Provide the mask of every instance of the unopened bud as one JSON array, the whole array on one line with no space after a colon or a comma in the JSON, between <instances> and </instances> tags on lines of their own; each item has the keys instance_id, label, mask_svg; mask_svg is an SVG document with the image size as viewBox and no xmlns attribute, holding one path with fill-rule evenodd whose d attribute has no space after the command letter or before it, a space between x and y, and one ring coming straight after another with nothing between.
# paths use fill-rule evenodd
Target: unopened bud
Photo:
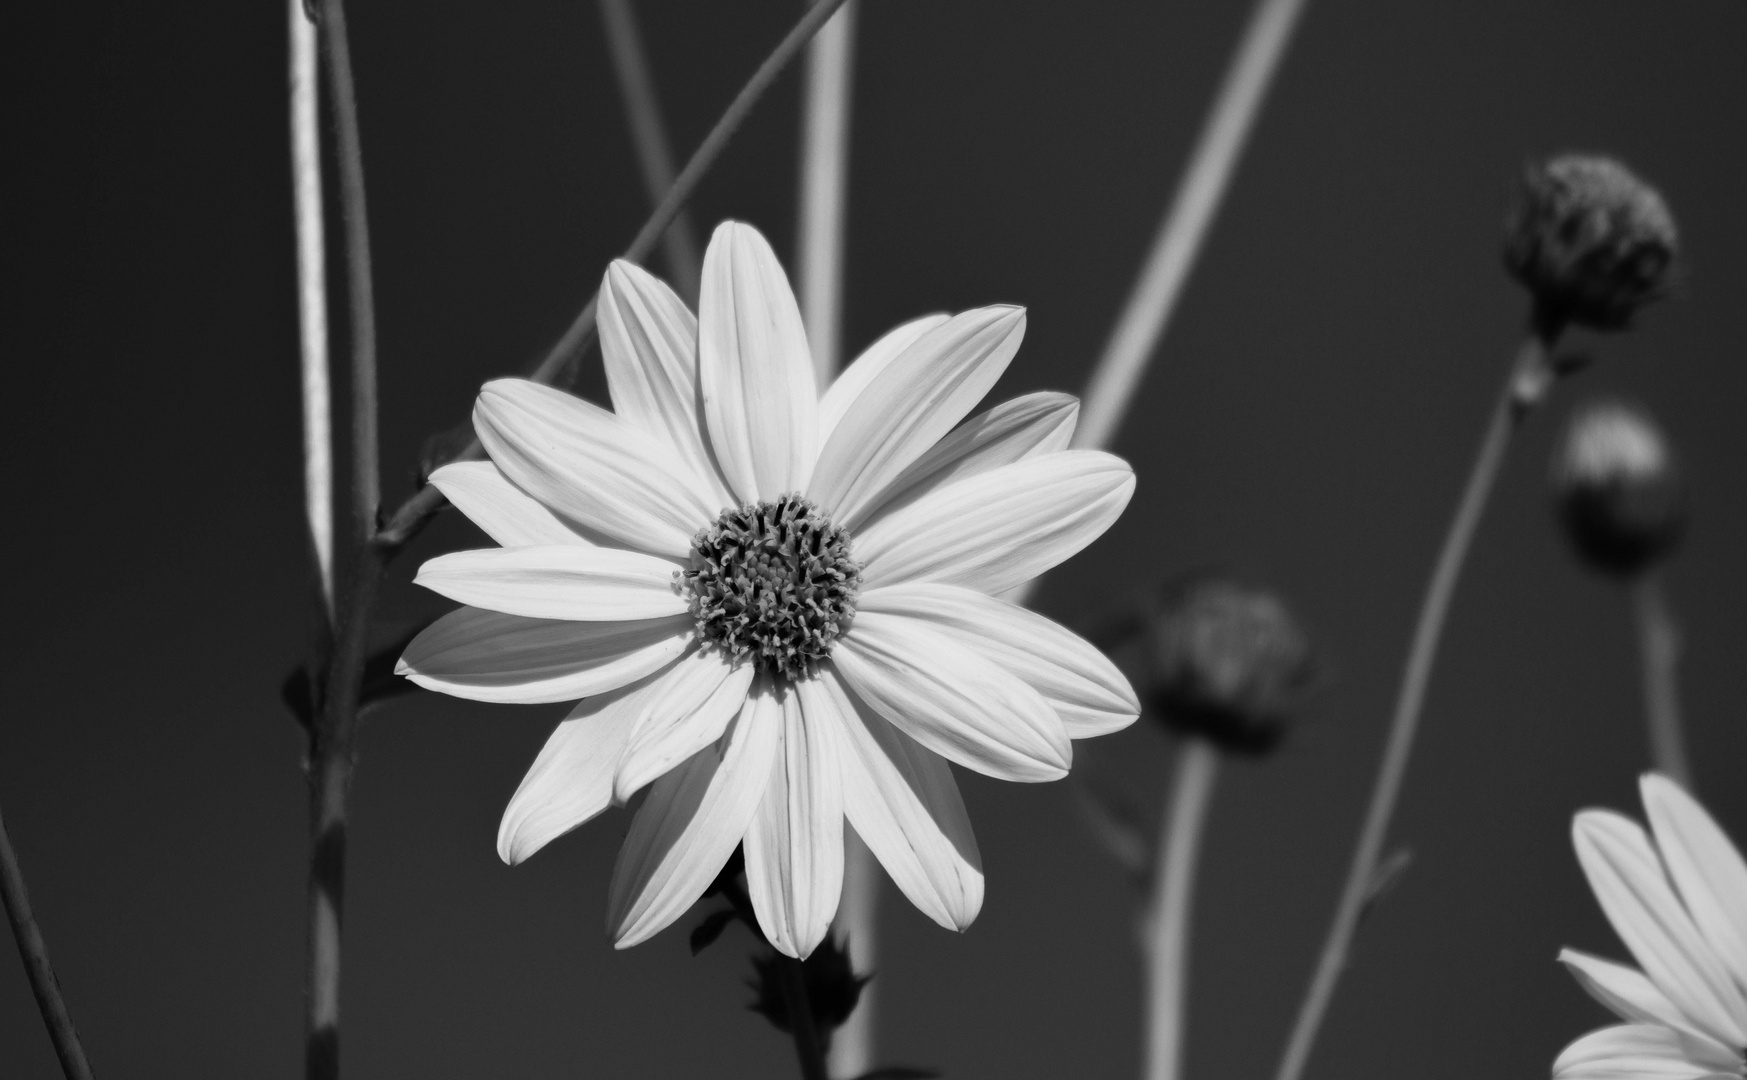
<instances>
[{"instance_id":1,"label":"unopened bud","mask_svg":"<svg viewBox=\"0 0 1747 1080\"><path fill-rule=\"evenodd\" d=\"M1552 480L1558 512L1576 549L1594 567L1621 576L1635 576L1667 555L1679 541L1685 522L1683 492L1673 454L1662 432L1644 411L1618 401L1587 404L1572 417L1554 454Z\"/></svg>"},{"instance_id":2,"label":"unopened bud","mask_svg":"<svg viewBox=\"0 0 1747 1080\"><path fill-rule=\"evenodd\" d=\"M1305 697L1315 673L1310 644L1284 604L1269 592L1218 579L1200 579L1163 603L1146 635L1142 675L1136 682L1151 713L1172 729L1206 737L1227 750L1263 753L1277 744L1292 713Z\"/></svg>"},{"instance_id":3,"label":"unopened bud","mask_svg":"<svg viewBox=\"0 0 1747 1080\"><path fill-rule=\"evenodd\" d=\"M1542 318L1555 325L1569 322L1600 329L1624 328L1642 305L1666 296L1678 248L1675 220L1660 194L1619 162L1607 157L1571 154L1528 166L1520 192L1507 217L1503 259L1511 273L1534 294Z\"/></svg>"}]
</instances>

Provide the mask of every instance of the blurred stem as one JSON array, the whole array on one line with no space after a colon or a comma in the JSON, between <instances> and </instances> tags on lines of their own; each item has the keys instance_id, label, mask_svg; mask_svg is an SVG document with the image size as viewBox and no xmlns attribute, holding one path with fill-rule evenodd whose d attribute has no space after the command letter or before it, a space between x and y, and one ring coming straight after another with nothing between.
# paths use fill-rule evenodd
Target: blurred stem
<instances>
[{"instance_id":1,"label":"blurred stem","mask_svg":"<svg viewBox=\"0 0 1747 1080\"><path fill-rule=\"evenodd\" d=\"M1074 442L1077 447L1100 448L1109 445L1122 421L1167 324L1231 180L1239 157L1304 8L1305 0L1258 0L1179 184L1170 209L1162 221L1144 265L1088 385Z\"/></svg>"},{"instance_id":2,"label":"blurred stem","mask_svg":"<svg viewBox=\"0 0 1747 1080\"><path fill-rule=\"evenodd\" d=\"M1147 973L1148 981L1146 1080L1176 1080L1181 1071L1189 950L1188 932L1199 849L1217 776L1219 751L1205 739L1191 736L1184 739L1178 749L1168 802L1161 823L1146 922Z\"/></svg>"},{"instance_id":3,"label":"blurred stem","mask_svg":"<svg viewBox=\"0 0 1747 1080\"><path fill-rule=\"evenodd\" d=\"M800 159L798 240L800 303L819 386L826 386L836 373L840 360L843 263L853 78L853 58L857 5L851 0L825 26L808 46Z\"/></svg>"},{"instance_id":4,"label":"blurred stem","mask_svg":"<svg viewBox=\"0 0 1747 1080\"><path fill-rule=\"evenodd\" d=\"M1659 573L1651 568L1630 584L1630 597L1638 635L1643 672L1643 693L1652 760L1655 768L1676 781L1689 792L1694 790L1690 763L1686 748L1679 700L1678 667L1681 646L1679 629L1673 614Z\"/></svg>"},{"instance_id":5,"label":"blurred stem","mask_svg":"<svg viewBox=\"0 0 1747 1080\"><path fill-rule=\"evenodd\" d=\"M845 869L842 898L832 932L845 943L853 972L860 976L874 971L879 942L878 925L881 873L876 860L861 838L851 830L846 834ZM872 1068L877 1015L876 981L863 986L853 1011L832 1035L828 1055L831 1075L839 1077L858 1077Z\"/></svg>"},{"instance_id":6,"label":"blurred stem","mask_svg":"<svg viewBox=\"0 0 1747 1080\"><path fill-rule=\"evenodd\" d=\"M741 89L622 256L637 264L647 257L761 96L800 50L846 0L821 0L805 11L799 21ZM598 290L529 377L542 384L556 382L568 364L578 358L593 338L598 301ZM441 492L427 484L400 505L376 539L384 548L394 548L404 543L442 504ZM451 461L469 458L480 452L476 439Z\"/></svg>"},{"instance_id":7,"label":"blurred stem","mask_svg":"<svg viewBox=\"0 0 1747 1080\"><path fill-rule=\"evenodd\" d=\"M829 1080L824 1053L806 987L803 961L778 953L777 961L782 973L783 990L801 1073L803 1080Z\"/></svg>"},{"instance_id":8,"label":"blurred stem","mask_svg":"<svg viewBox=\"0 0 1747 1080\"><path fill-rule=\"evenodd\" d=\"M50 962L45 940L35 920L17 856L5 827L4 818L0 815L0 895L28 979L66 1080L91 1080L92 1072Z\"/></svg>"},{"instance_id":9,"label":"blurred stem","mask_svg":"<svg viewBox=\"0 0 1747 1080\"><path fill-rule=\"evenodd\" d=\"M637 157L651 204L658 206L675 181L675 171L669 141L635 15L629 0L599 0L599 5ZM695 235L687 214L680 212L662 236L665 258L676 289L688 304L696 305L700 260Z\"/></svg>"},{"instance_id":10,"label":"blurred stem","mask_svg":"<svg viewBox=\"0 0 1747 1080\"><path fill-rule=\"evenodd\" d=\"M300 329L306 512L327 623L334 619L333 538L333 475L324 228L318 114L317 32L306 16L302 0L287 0L289 40L290 121Z\"/></svg>"},{"instance_id":11,"label":"blurred stem","mask_svg":"<svg viewBox=\"0 0 1747 1080\"><path fill-rule=\"evenodd\" d=\"M1423 598L1372 795L1333 921L1276 1074L1276 1080L1299 1080L1347 959L1355 930L1371 893L1388 827L1405 774L1436 652L1457 582L1513 434L1524 417L1543 398L1555 376L1549 354L1561 328L1537 317L1532 332L1526 337L1493 408L1488 425Z\"/></svg>"}]
</instances>

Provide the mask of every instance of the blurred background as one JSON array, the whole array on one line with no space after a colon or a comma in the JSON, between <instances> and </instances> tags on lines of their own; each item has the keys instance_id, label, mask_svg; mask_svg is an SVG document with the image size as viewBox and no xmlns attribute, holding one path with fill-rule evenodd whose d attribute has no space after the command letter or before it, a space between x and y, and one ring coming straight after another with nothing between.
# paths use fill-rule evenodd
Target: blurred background
<instances>
[{"instance_id":1,"label":"blurred background","mask_svg":"<svg viewBox=\"0 0 1747 1080\"><path fill-rule=\"evenodd\" d=\"M1569 815L1586 804L1637 810L1635 777L1646 760L1634 642L1621 589L1577 565L1551 519L1546 480L1551 439L1574 403L1605 390L1645 403L1666 426L1684 465L1695 521L1668 579L1688 640L1683 683L1700 794L1727 828L1747 838L1747 423L1747 207L1746 8L1730 1L1476 0L1461 5L1319 0L1311 4L1181 308L1116 445L1140 476L1134 504L1104 539L1049 578L1037 606L1070 620L1171 572L1217 566L1280 590L1337 676L1278 754L1222 776L1196 903L1187 1076L1270 1076L1349 859L1420 591L1527 307L1496 254L1503 204L1524 158L1570 148L1614 152L1663 189L1684 230L1686 283L1633 333L1592 340L1599 366L1561 386L1516 445L1461 586L1393 836L1416 854L1410 873L1365 924L1309 1076L1543 1077L1560 1046L1606 1019L1553 961L1561 944L1623 957L1570 855ZM22 5L0 43L8 151L1 342L6 369L7 699L0 737L0 800L76 1021L101 1077L297 1077L301 1064L306 818L302 735L278 703L278 683L302 658L306 606L283 5L197 2ZM1029 337L995 395L1080 387L1129 288L1249 5L868 0L860 14L847 255L846 351L915 314L1003 301L1029 307ZM342 1053L350 1077L785 1076L795 1069L788 1041L745 1009L743 930L693 960L684 923L635 950L615 953L603 930L608 878L626 818L615 811L511 871L493 851L500 811L563 708L485 706L419 693L368 717L353 802ZM465 4L380 0L350 5L379 300L386 499L406 494L424 438L463 419L482 380L523 370L556 338L648 212L594 3ZM983 915L963 937L938 929L887 888L880 1058L973 1077L1135 1076L1141 1054L1134 890L1089 839L1067 785L1021 786L963 777L990 884ZM636 4L681 159L797 15L794 2ZM694 201L694 222L743 218L792 251L799 80L792 70L754 114ZM0 1074L58 1075L14 949L0 946ZM1077 751L1146 799L1161 798L1168 743L1147 723ZM434 614L444 605L407 583L422 558L484 541L451 511L393 565L386 615ZM605 400L594 355L580 390Z\"/></svg>"}]
</instances>

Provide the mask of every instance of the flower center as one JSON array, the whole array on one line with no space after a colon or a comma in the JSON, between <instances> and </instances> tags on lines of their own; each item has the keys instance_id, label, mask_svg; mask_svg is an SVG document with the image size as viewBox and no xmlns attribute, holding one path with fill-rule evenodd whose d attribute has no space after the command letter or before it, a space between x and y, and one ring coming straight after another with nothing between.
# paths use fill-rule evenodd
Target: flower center
<instances>
[{"instance_id":1,"label":"flower center","mask_svg":"<svg viewBox=\"0 0 1747 1080\"><path fill-rule=\"evenodd\" d=\"M734 662L748 657L763 670L792 680L810 675L854 616L861 568L850 556L849 536L797 493L775 499L724 511L715 523L694 536L690 569L677 573L701 638L719 648Z\"/></svg>"}]
</instances>

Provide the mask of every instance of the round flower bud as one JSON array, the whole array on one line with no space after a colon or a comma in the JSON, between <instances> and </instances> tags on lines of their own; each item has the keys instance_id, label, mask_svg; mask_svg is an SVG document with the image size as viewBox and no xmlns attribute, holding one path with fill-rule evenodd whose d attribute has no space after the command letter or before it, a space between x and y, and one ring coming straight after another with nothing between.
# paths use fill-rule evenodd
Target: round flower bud
<instances>
[{"instance_id":1,"label":"round flower bud","mask_svg":"<svg viewBox=\"0 0 1747 1080\"><path fill-rule=\"evenodd\" d=\"M1552 324L1574 323L1600 329L1626 327L1639 307L1665 296L1679 245L1675 222L1661 195L1615 159L1597 156L1564 155L1527 167L1519 194L1507 217L1503 255L1508 270L1534 294L1541 319Z\"/></svg>"},{"instance_id":2,"label":"round flower bud","mask_svg":"<svg viewBox=\"0 0 1747 1080\"><path fill-rule=\"evenodd\" d=\"M1621 576L1634 576L1665 557L1679 541L1685 525L1684 500L1676 463L1664 435L1644 411L1624 403L1611 401L1588 404L1574 413L1556 449L1552 464L1552 484L1558 512L1576 549L1594 568Z\"/></svg>"},{"instance_id":3,"label":"round flower bud","mask_svg":"<svg viewBox=\"0 0 1747 1080\"><path fill-rule=\"evenodd\" d=\"M1270 592L1212 578L1196 580L1161 605L1145 635L1141 678L1135 682L1150 713L1172 729L1205 737L1225 749L1262 754L1277 744L1290 716L1309 690L1315 666L1308 641L1282 602Z\"/></svg>"}]
</instances>

